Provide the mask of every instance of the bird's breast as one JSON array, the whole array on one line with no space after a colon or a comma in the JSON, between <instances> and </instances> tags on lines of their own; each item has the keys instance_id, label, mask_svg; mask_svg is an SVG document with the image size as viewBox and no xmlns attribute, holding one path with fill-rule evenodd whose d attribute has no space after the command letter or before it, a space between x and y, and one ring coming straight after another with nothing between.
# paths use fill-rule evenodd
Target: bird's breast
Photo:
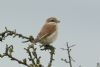
<instances>
[{"instance_id":1,"label":"bird's breast","mask_svg":"<svg viewBox=\"0 0 100 67\"><path fill-rule=\"evenodd\" d=\"M56 40L58 32L56 31L54 32L46 38L47 42L50 43L54 42Z\"/></svg>"}]
</instances>

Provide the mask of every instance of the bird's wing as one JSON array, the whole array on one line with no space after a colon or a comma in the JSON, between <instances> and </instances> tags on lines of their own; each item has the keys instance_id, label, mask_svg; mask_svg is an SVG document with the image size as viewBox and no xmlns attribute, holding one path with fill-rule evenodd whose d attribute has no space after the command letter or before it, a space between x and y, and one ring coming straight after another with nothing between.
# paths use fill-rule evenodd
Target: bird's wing
<instances>
[{"instance_id":1,"label":"bird's wing","mask_svg":"<svg viewBox=\"0 0 100 67\"><path fill-rule=\"evenodd\" d=\"M40 40L45 38L50 35L54 32L56 31L56 25L52 24L46 23L41 30L37 37L38 40Z\"/></svg>"}]
</instances>

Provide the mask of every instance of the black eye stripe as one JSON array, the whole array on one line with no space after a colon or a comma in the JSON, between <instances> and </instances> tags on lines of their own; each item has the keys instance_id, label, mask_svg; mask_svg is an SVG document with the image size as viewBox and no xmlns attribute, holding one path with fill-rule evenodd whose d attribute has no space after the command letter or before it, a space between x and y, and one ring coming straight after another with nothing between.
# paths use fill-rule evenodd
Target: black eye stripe
<instances>
[{"instance_id":1,"label":"black eye stripe","mask_svg":"<svg viewBox=\"0 0 100 67\"><path fill-rule=\"evenodd\" d=\"M49 20L52 21L56 21L54 20Z\"/></svg>"}]
</instances>

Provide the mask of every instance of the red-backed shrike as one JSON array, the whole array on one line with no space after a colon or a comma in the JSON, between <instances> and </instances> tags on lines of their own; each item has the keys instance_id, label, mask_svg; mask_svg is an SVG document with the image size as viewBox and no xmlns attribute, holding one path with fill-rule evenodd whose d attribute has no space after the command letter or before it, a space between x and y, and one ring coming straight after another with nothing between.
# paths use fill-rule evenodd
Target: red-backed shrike
<instances>
[{"instance_id":1,"label":"red-backed shrike","mask_svg":"<svg viewBox=\"0 0 100 67\"><path fill-rule=\"evenodd\" d=\"M51 17L47 19L44 25L37 36L38 37L34 40L37 42L41 43L43 45L49 45L54 41L55 41L57 37L58 31L56 30L58 30L57 26L58 28L58 24L60 21L56 19L58 18L53 17Z\"/></svg>"}]
</instances>

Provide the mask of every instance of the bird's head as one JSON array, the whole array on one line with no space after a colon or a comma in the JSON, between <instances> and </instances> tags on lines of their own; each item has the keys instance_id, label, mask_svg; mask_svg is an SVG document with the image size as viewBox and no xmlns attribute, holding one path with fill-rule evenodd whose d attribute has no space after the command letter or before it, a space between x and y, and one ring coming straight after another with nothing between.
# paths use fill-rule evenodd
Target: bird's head
<instances>
[{"instance_id":1,"label":"bird's head","mask_svg":"<svg viewBox=\"0 0 100 67\"><path fill-rule=\"evenodd\" d=\"M55 17L51 17L46 20L47 23L52 22L59 23L60 21Z\"/></svg>"}]
</instances>

